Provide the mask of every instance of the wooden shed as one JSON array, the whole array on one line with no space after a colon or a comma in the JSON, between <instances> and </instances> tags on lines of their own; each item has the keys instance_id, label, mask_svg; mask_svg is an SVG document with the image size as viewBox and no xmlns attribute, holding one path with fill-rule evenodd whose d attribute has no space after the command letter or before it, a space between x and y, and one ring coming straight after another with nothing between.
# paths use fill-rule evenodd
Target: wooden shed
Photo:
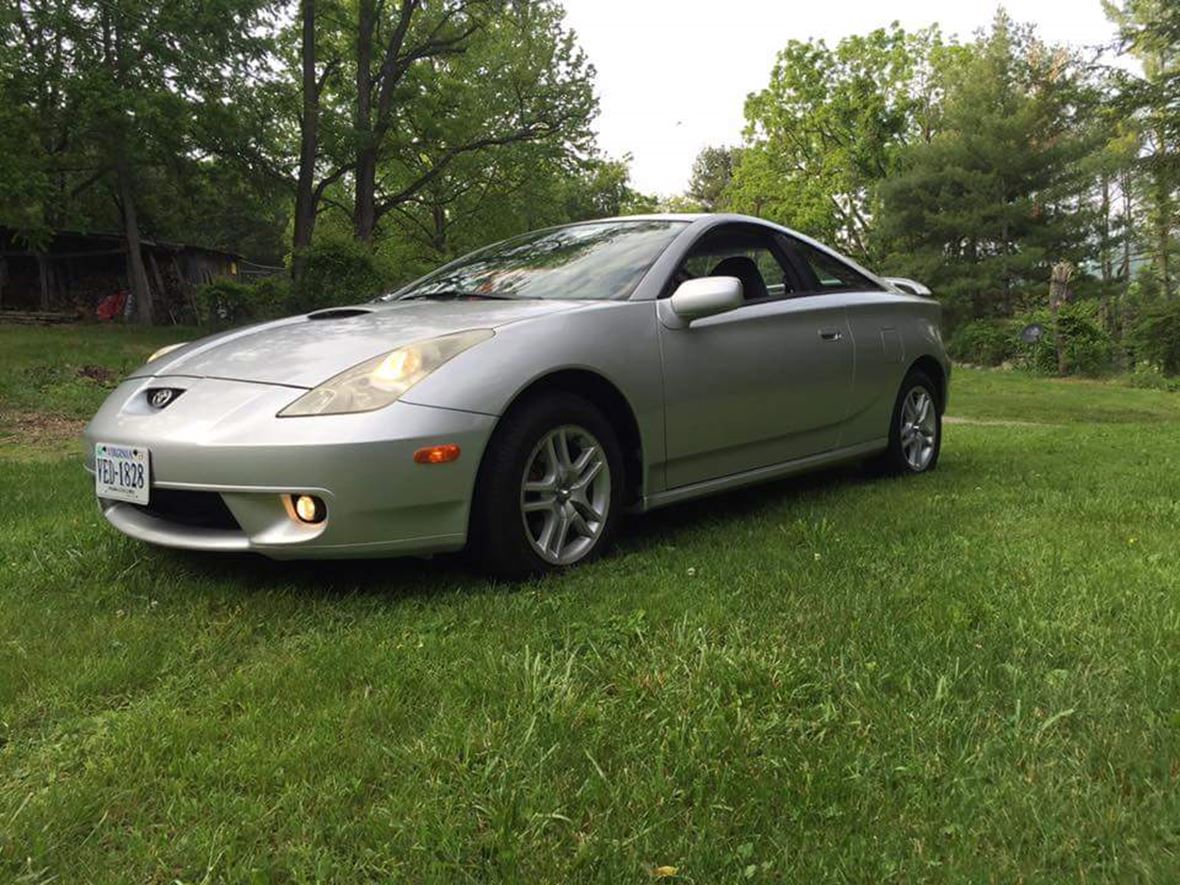
<instances>
[{"instance_id":1,"label":"wooden shed","mask_svg":"<svg viewBox=\"0 0 1180 885\"><path fill-rule=\"evenodd\" d=\"M43 250L34 250L22 242L11 229L0 226L0 312L40 311L89 316L105 297L129 290L126 243L122 234L56 230ZM141 244L149 282L155 294L161 322L168 315L174 322L191 317L195 288L218 277L238 277L240 257L234 253L196 245L144 239Z\"/></svg>"}]
</instances>

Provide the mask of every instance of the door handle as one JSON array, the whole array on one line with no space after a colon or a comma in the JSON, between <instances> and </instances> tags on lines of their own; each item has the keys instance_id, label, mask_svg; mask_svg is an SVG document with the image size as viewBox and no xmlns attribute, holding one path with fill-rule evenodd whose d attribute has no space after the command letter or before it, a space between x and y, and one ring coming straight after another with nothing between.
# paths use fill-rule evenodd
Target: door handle
<instances>
[{"instance_id":1,"label":"door handle","mask_svg":"<svg viewBox=\"0 0 1180 885\"><path fill-rule=\"evenodd\" d=\"M839 341L843 337L842 332L837 329L821 329L818 334L821 339L825 341Z\"/></svg>"}]
</instances>

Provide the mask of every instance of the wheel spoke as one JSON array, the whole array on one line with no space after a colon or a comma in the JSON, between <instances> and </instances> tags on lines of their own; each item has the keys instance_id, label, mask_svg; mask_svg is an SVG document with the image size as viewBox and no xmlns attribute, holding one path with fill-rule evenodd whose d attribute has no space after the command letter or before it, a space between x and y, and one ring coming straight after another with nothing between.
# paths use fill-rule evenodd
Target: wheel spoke
<instances>
[{"instance_id":1,"label":"wheel spoke","mask_svg":"<svg viewBox=\"0 0 1180 885\"><path fill-rule=\"evenodd\" d=\"M598 446L587 446L579 455L577 459L572 465L575 475L580 476L585 471L592 461L598 457Z\"/></svg>"},{"instance_id":2,"label":"wheel spoke","mask_svg":"<svg viewBox=\"0 0 1180 885\"><path fill-rule=\"evenodd\" d=\"M564 427L556 435L555 445L559 468L568 470L571 466L571 460L568 435Z\"/></svg>"},{"instance_id":3,"label":"wheel spoke","mask_svg":"<svg viewBox=\"0 0 1180 885\"><path fill-rule=\"evenodd\" d=\"M584 518L595 523L602 522L603 514L596 509L588 500L583 497L575 497L570 499L575 507Z\"/></svg>"},{"instance_id":4,"label":"wheel spoke","mask_svg":"<svg viewBox=\"0 0 1180 885\"><path fill-rule=\"evenodd\" d=\"M549 549L555 557L560 558L562 551L566 545L566 541L571 521L567 515L558 513L555 517L555 521L557 525L555 532L554 542Z\"/></svg>"},{"instance_id":5,"label":"wheel spoke","mask_svg":"<svg viewBox=\"0 0 1180 885\"><path fill-rule=\"evenodd\" d=\"M524 493L550 493L555 491L556 487L556 476L550 476L540 480L530 481L526 481L523 486Z\"/></svg>"},{"instance_id":6,"label":"wheel spoke","mask_svg":"<svg viewBox=\"0 0 1180 885\"><path fill-rule=\"evenodd\" d=\"M545 439L544 449L545 455L548 462L549 470L546 474L555 477L560 473L561 466L556 445L555 435L551 435Z\"/></svg>"},{"instance_id":7,"label":"wheel spoke","mask_svg":"<svg viewBox=\"0 0 1180 885\"><path fill-rule=\"evenodd\" d=\"M556 504L556 498L552 494L529 501L522 502L522 509L525 513L529 513L545 511L554 511Z\"/></svg>"},{"instance_id":8,"label":"wheel spoke","mask_svg":"<svg viewBox=\"0 0 1180 885\"><path fill-rule=\"evenodd\" d=\"M547 514L540 532L534 539L535 544L543 550L549 551L553 536L556 528L559 521L559 517L556 509L551 509Z\"/></svg>"},{"instance_id":9,"label":"wheel spoke","mask_svg":"<svg viewBox=\"0 0 1180 885\"><path fill-rule=\"evenodd\" d=\"M570 517L570 523L577 532L584 537L591 538L595 534L579 510L575 507Z\"/></svg>"},{"instance_id":10,"label":"wheel spoke","mask_svg":"<svg viewBox=\"0 0 1180 885\"><path fill-rule=\"evenodd\" d=\"M601 472L604 466L604 460L598 459L584 472L580 474L578 479L570 485L571 491L582 491L588 488L593 481Z\"/></svg>"}]
</instances>

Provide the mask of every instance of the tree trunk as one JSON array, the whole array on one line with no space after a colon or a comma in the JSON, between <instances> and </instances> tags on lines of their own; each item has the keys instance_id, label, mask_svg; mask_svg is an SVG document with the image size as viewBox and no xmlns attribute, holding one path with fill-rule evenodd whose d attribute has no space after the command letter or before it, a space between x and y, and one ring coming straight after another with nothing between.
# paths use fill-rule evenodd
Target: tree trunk
<instances>
[{"instance_id":1,"label":"tree trunk","mask_svg":"<svg viewBox=\"0 0 1180 885\"><path fill-rule=\"evenodd\" d=\"M1165 300L1173 296L1169 253L1172 229L1173 204L1171 172L1170 164L1163 162L1157 164L1155 172L1156 210L1155 222L1158 254L1157 259L1161 284ZM1157 126L1155 134L1157 145L1157 160L1163 160L1167 153L1167 133L1162 126Z\"/></svg>"},{"instance_id":2,"label":"tree trunk","mask_svg":"<svg viewBox=\"0 0 1180 885\"><path fill-rule=\"evenodd\" d=\"M356 239L366 243L371 243L376 219L375 195L376 183L377 148L372 127L372 56L376 16L375 3L371 0L360 0L358 7L358 27L356 81L357 104L354 124L357 143L355 178L354 227Z\"/></svg>"},{"instance_id":3,"label":"tree trunk","mask_svg":"<svg viewBox=\"0 0 1180 885\"><path fill-rule=\"evenodd\" d=\"M1110 231L1111 193L1111 180L1104 172L1101 178L1100 219L1100 255L1102 288L1100 307L1101 321L1104 328L1113 335L1114 327L1111 292L1113 273L1113 264Z\"/></svg>"},{"instance_id":4,"label":"tree trunk","mask_svg":"<svg viewBox=\"0 0 1180 885\"><path fill-rule=\"evenodd\" d=\"M1068 283L1072 276L1073 268L1068 262L1061 261L1052 267L1049 299L1049 304L1052 317L1058 376L1066 376L1068 369L1064 340L1061 331L1059 316L1060 307L1065 301Z\"/></svg>"},{"instance_id":5,"label":"tree trunk","mask_svg":"<svg viewBox=\"0 0 1180 885\"><path fill-rule=\"evenodd\" d=\"M175 320L168 302L169 300L166 294L164 280L154 253L149 249L147 253L148 260L152 273L152 279L156 287L157 307L163 306L175 325Z\"/></svg>"},{"instance_id":6,"label":"tree trunk","mask_svg":"<svg viewBox=\"0 0 1180 885\"><path fill-rule=\"evenodd\" d=\"M47 256L42 253L37 253L36 258L38 269L40 298L39 305L41 311L49 311L50 307L49 288L49 268Z\"/></svg>"},{"instance_id":7,"label":"tree trunk","mask_svg":"<svg viewBox=\"0 0 1180 885\"><path fill-rule=\"evenodd\" d=\"M446 211L444 207L439 205L432 206L432 215L433 229L432 244L440 257L445 256L447 247L447 224Z\"/></svg>"},{"instance_id":8,"label":"tree trunk","mask_svg":"<svg viewBox=\"0 0 1180 885\"><path fill-rule=\"evenodd\" d=\"M295 202L291 273L293 280L299 281L302 277L306 262L306 251L312 241L316 219L315 168L318 151L319 87L316 75L315 0L304 0L301 4L302 30L302 93L303 103L300 121L301 140L300 161Z\"/></svg>"},{"instance_id":9,"label":"tree trunk","mask_svg":"<svg viewBox=\"0 0 1180 885\"><path fill-rule=\"evenodd\" d=\"M141 324L150 325L153 321L154 306L142 254L137 216L131 185L129 172L125 163L121 161L117 168L118 186L124 226L124 231L127 249L127 267L136 320Z\"/></svg>"},{"instance_id":10,"label":"tree trunk","mask_svg":"<svg viewBox=\"0 0 1180 885\"><path fill-rule=\"evenodd\" d=\"M376 151L371 147L358 149L355 176L356 187L354 213L354 226L356 238L365 243L371 243L375 229L376 217L375 192L376 164Z\"/></svg>"},{"instance_id":11,"label":"tree trunk","mask_svg":"<svg viewBox=\"0 0 1180 885\"><path fill-rule=\"evenodd\" d=\"M7 258L0 254L0 309L3 305L3 292L5 284L7 280Z\"/></svg>"}]
</instances>

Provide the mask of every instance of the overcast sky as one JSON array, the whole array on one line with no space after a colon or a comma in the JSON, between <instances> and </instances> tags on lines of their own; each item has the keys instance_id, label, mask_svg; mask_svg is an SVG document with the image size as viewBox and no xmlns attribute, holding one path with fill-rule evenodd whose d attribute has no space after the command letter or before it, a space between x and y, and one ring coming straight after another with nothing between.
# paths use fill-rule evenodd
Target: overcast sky
<instances>
[{"instance_id":1,"label":"overcast sky","mask_svg":"<svg viewBox=\"0 0 1180 885\"><path fill-rule=\"evenodd\" d=\"M642 191L667 195L685 190L694 157L704 145L739 144L744 123L743 106L746 95L765 86L777 52L790 39L824 38L832 45L843 35L866 32L896 20L908 30L939 22L944 33L967 37L991 21L997 4L967 0L670 0L564 0L569 22L596 69L601 111L596 123L601 148L612 157L631 152L633 185ZM1016 20L1035 23L1048 41L1093 44L1108 42L1115 36L1098 0L1014 0L1005 6Z\"/></svg>"}]
</instances>

